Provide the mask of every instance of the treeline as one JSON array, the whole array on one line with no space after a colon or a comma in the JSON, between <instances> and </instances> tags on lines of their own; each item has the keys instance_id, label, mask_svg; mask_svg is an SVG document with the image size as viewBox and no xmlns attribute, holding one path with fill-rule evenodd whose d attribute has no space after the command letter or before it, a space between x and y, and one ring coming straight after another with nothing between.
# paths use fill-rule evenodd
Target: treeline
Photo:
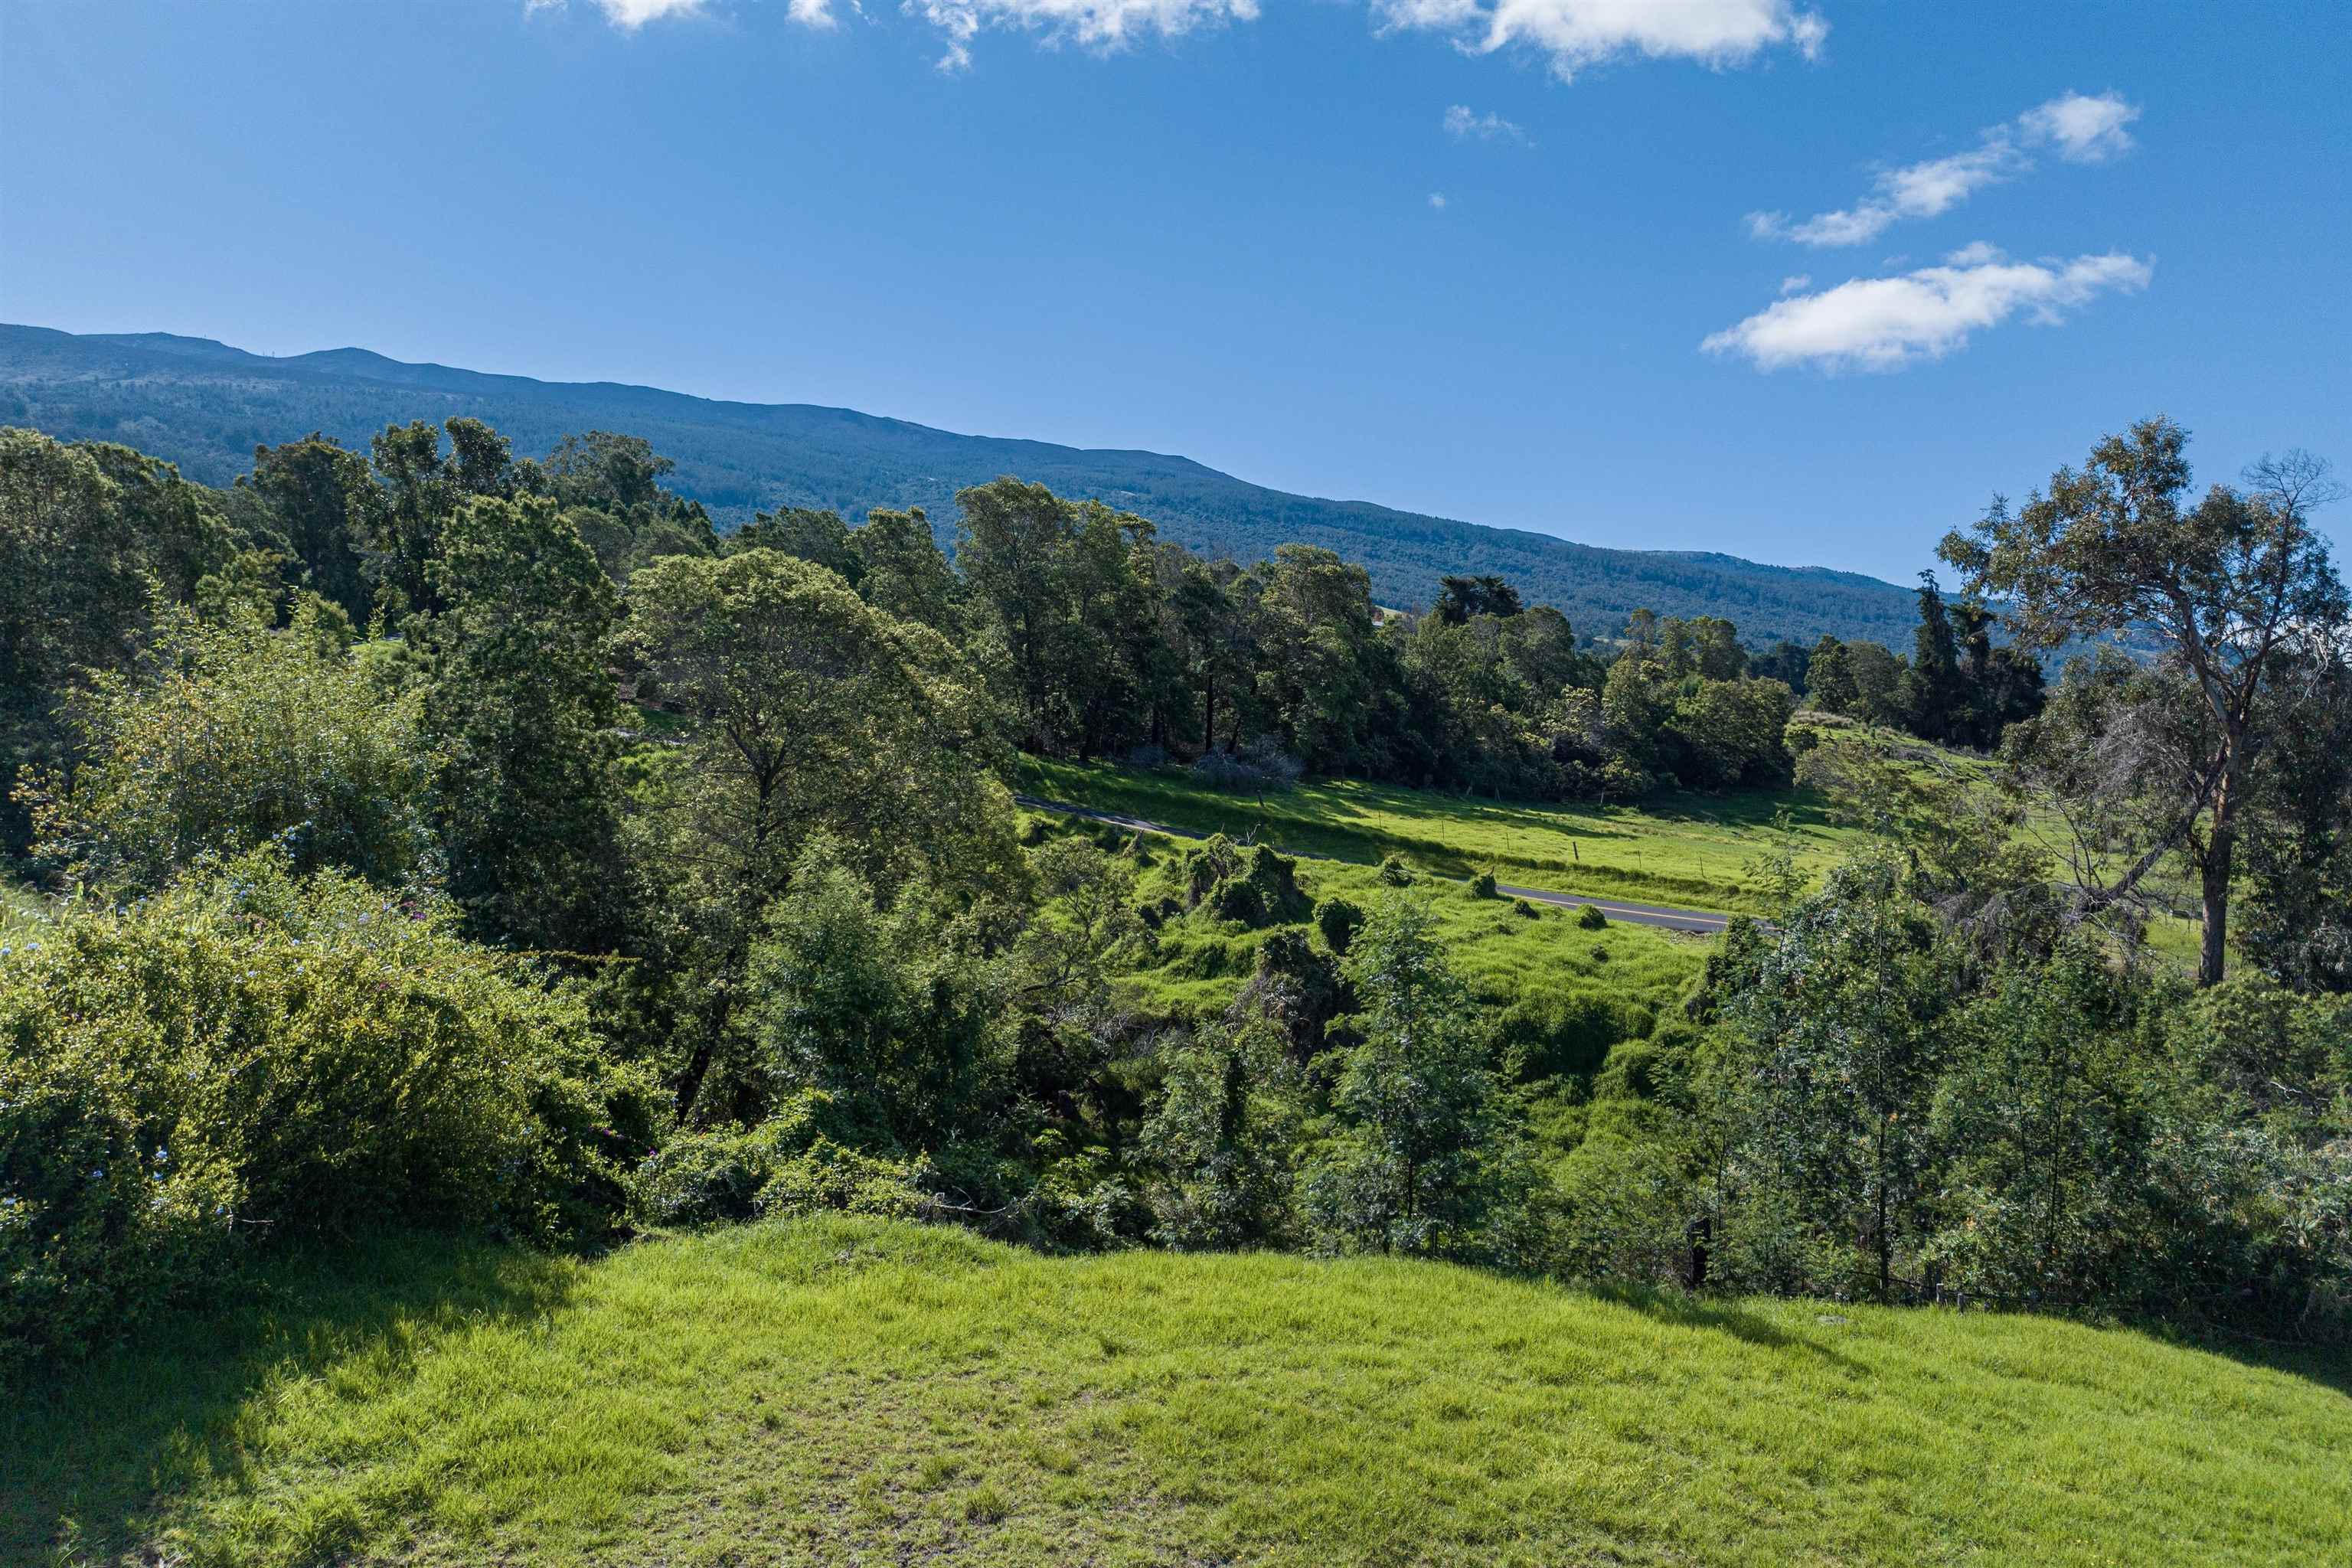
<instances>
[{"instance_id":1,"label":"treeline","mask_svg":"<svg viewBox=\"0 0 2352 1568\"><path fill-rule=\"evenodd\" d=\"M244 483L215 492L131 451L0 431L0 669L6 681L13 847L57 899L0 946L0 1359L99 1344L225 1279L252 1249L387 1224L460 1225L556 1246L640 1228L838 1208L956 1220L1055 1247L1267 1246L1390 1251L1708 1284L2159 1312L2327 1332L2352 1270L2347 801L2345 598L2288 472L2188 505L2179 435L2152 424L1946 549L2027 652L2148 622L2166 573L2189 584L2169 659L2084 665L2002 740L1998 785L1936 774L1832 731L1806 761L1887 846L1727 941L1676 1017L1553 994L1474 994L1450 963L1427 890L1392 866L1377 901L1314 900L1281 855L1215 841L1168 860L1022 829L1005 784L1013 747L1096 756L1154 747L1259 787L1300 765L1486 789L1599 795L1784 777L1792 686L1756 672L1726 622L1637 619L1607 658L1494 578L1457 578L1424 616L1383 615L1345 562L1297 548L1249 570L1167 549L1142 521L1006 479L969 491L952 566L916 513L774 513L723 539L641 440L592 434L523 461L482 426L388 429L365 457L316 439L263 450ZM1222 1015L1142 1009L1121 977L1184 927L1255 936L1255 971ZM1914 718L1993 713L2013 662L1927 617L1903 687ZM2187 864L2209 909L2200 991L2164 976L2138 939L2166 868ZM2252 966L2225 983L2218 943L2234 904Z\"/></svg>"}]
</instances>

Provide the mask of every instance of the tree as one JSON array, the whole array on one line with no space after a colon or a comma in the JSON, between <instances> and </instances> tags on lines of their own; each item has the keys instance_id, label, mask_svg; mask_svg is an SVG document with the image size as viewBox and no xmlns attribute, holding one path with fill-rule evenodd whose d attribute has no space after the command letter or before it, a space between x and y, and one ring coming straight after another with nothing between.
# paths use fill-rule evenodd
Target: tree
<instances>
[{"instance_id":1,"label":"tree","mask_svg":"<svg viewBox=\"0 0 2352 1568\"><path fill-rule=\"evenodd\" d=\"M524 946L578 950L600 945L609 925L617 855L613 734L616 707L610 663L620 601L594 554L551 499L471 499L455 512L427 568L431 585L447 607L432 629L433 668L422 721L436 755L436 812L448 856L448 889L478 934Z\"/></svg>"},{"instance_id":2,"label":"tree","mask_svg":"<svg viewBox=\"0 0 2352 1568\"><path fill-rule=\"evenodd\" d=\"M1958 660L1958 646L1934 572L1922 572L1918 595L1919 624L1915 634L1915 651L1904 684L1905 725L1915 734L1936 742L1966 738L1971 728L1969 701Z\"/></svg>"},{"instance_id":3,"label":"tree","mask_svg":"<svg viewBox=\"0 0 2352 1568\"><path fill-rule=\"evenodd\" d=\"M1447 575L1441 578L1441 594L1432 612L1441 623L1457 626L1476 616L1512 616L1521 613L1522 600L1515 588L1500 576L1486 574L1475 576Z\"/></svg>"},{"instance_id":4,"label":"tree","mask_svg":"<svg viewBox=\"0 0 2352 1568\"><path fill-rule=\"evenodd\" d=\"M1339 1130L1307 1177L1306 1207L1319 1243L1327 1248L1457 1258L1480 1256L1515 1198L1517 1131L1473 1020L1476 1016L1465 986L1444 957L1430 909L1406 895L1394 895L1379 906L1352 942L1343 969L1362 1005L1363 1041L1350 1050L1331 1097Z\"/></svg>"},{"instance_id":5,"label":"tree","mask_svg":"<svg viewBox=\"0 0 2352 1568\"><path fill-rule=\"evenodd\" d=\"M827 567L856 587L864 573L864 563L853 547L850 531L836 512L786 506L772 513L761 512L727 539L728 551L765 548Z\"/></svg>"},{"instance_id":6,"label":"tree","mask_svg":"<svg viewBox=\"0 0 2352 1568\"><path fill-rule=\"evenodd\" d=\"M2352 993L2352 661L2340 660L2322 676L2313 700L2296 705L2292 723L2276 737L2268 759L2273 776L2263 806L2248 822L2242 917L2237 921L2239 947L2252 964L2276 983L2305 992Z\"/></svg>"},{"instance_id":7,"label":"tree","mask_svg":"<svg viewBox=\"0 0 2352 1568\"><path fill-rule=\"evenodd\" d=\"M1010 798L995 777L991 713L972 673L936 633L873 610L830 571L758 548L722 558L677 555L652 562L632 577L627 639L653 689L693 721L684 744L661 755L646 787L639 863L667 892L681 950L704 987L699 1031L679 1079L679 1116L689 1116L717 1053L738 1048L733 1022L748 950L765 909L789 887L793 866L812 834L832 833L858 873L877 888L919 876L954 899L1018 879Z\"/></svg>"},{"instance_id":8,"label":"tree","mask_svg":"<svg viewBox=\"0 0 2352 1568\"><path fill-rule=\"evenodd\" d=\"M1053 710L1061 688L1075 607L1064 560L1075 529L1068 506L1045 487L1005 478L958 493L962 520L958 555L966 583L981 610L995 624L1008 653L1030 750L1045 750L1054 740Z\"/></svg>"},{"instance_id":9,"label":"tree","mask_svg":"<svg viewBox=\"0 0 2352 1568\"><path fill-rule=\"evenodd\" d=\"M2305 695L2298 673L2319 668L2347 620L2347 595L2307 514L2336 493L2324 464L2301 453L2255 466L2245 491L2217 485L2190 505L2186 430L2159 416L2099 442L2083 470L2063 468L2016 513L1998 499L1971 534L1948 534L1940 552L1968 574L1969 593L2003 599L2013 636L2027 647L2055 648L2072 638L2113 636L2143 627L2163 640L2163 664L2182 677L2181 692L2199 707L2195 752L2176 773L2161 828L2131 868L2100 898L2127 893L2171 852L2183 853L2199 874L2204 926L2199 984L2218 984L2226 970L2228 920L2241 820L2263 752ZM2175 736L2188 733L2185 718L2168 726Z\"/></svg>"},{"instance_id":10,"label":"tree","mask_svg":"<svg viewBox=\"0 0 2352 1568\"><path fill-rule=\"evenodd\" d=\"M1856 712L1860 702L1860 694L1847 646L1834 637L1824 635L1811 650L1807 666L1807 685L1812 705L1821 710L1843 715Z\"/></svg>"},{"instance_id":11,"label":"tree","mask_svg":"<svg viewBox=\"0 0 2352 1568\"><path fill-rule=\"evenodd\" d=\"M238 481L262 501L297 568L295 582L341 607L356 624L366 624L371 596L362 553L364 542L375 536L383 502L382 489L364 458L314 432L303 440L255 449L253 472Z\"/></svg>"},{"instance_id":12,"label":"tree","mask_svg":"<svg viewBox=\"0 0 2352 1568\"><path fill-rule=\"evenodd\" d=\"M1926 1233L1931 1150L1926 1137L1947 1012L1957 990L1949 953L1927 912L1904 893L1898 862L1885 854L1839 867L1818 892L1791 910L1724 1011L1729 1026L1721 1080L1737 1110L1735 1168L1759 1215L1789 1216L1804 1277L1832 1289L1857 1285L1884 1300L1895 1293L1897 1264L1916 1251Z\"/></svg>"},{"instance_id":13,"label":"tree","mask_svg":"<svg viewBox=\"0 0 2352 1568\"><path fill-rule=\"evenodd\" d=\"M224 622L208 623L176 606L163 614L152 650L134 671L100 674L70 710L83 761L70 774L45 771L27 784L41 860L109 889L152 891L205 855L229 858L277 843L299 872L337 867L383 886L410 886L431 875L433 840L425 808L426 758L417 734L417 697L394 689L341 638L320 599L304 597L286 628L274 630L259 609L236 605Z\"/></svg>"},{"instance_id":14,"label":"tree","mask_svg":"<svg viewBox=\"0 0 2352 1568\"><path fill-rule=\"evenodd\" d=\"M1906 719L1906 661L1879 643L1855 640L1844 646L1855 691L1854 705L1849 711L1872 725L1899 726Z\"/></svg>"},{"instance_id":15,"label":"tree","mask_svg":"<svg viewBox=\"0 0 2352 1568\"><path fill-rule=\"evenodd\" d=\"M1235 1248L1283 1239L1289 1224L1290 1174L1287 1159L1297 1123L1296 1106L1279 1086L1286 1041L1278 1001L1255 984L1237 997L1221 1022L1168 1054L1158 1100L1140 1133L1141 1147L1158 1175L1150 1195L1156 1220L1152 1235L1160 1245L1185 1250Z\"/></svg>"},{"instance_id":16,"label":"tree","mask_svg":"<svg viewBox=\"0 0 2352 1568\"><path fill-rule=\"evenodd\" d=\"M869 1135L866 1142L903 1152L933 1151L995 1110L1009 1075L1003 1024L1004 966L985 957L979 921L946 910L925 882L905 884L886 905L845 860L838 842L820 834L803 847L786 892L771 906L751 955L752 1027L776 1095L804 1088L822 1090Z\"/></svg>"},{"instance_id":17,"label":"tree","mask_svg":"<svg viewBox=\"0 0 2352 1568\"><path fill-rule=\"evenodd\" d=\"M869 511L866 523L851 533L848 541L862 572L855 580L862 597L883 612L921 624L952 638L961 634L962 586L935 541L923 510L918 507L903 512L879 509Z\"/></svg>"}]
</instances>

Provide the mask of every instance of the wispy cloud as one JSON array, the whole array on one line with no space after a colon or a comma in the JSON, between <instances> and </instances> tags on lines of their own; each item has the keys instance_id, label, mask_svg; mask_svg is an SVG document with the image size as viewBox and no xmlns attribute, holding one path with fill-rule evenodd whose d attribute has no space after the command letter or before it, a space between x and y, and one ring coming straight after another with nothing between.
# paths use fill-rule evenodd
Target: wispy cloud
<instances>
[{"instance_id":1,"label":"wispy cloud","mask_svg":"<svg viewBox=\"0 0 2352 1568\"><path fill-rule=\"evenodd\" d=\"M2094 97L2070 91L2020 116L2020 128L2033 141L2055 145L2061 156L2070 162L2100 163L2130 150L2135 142L2125 128L2142 112L2114 91Z\"/></svg>"},{"instance_id":2,"label":"wispy cloud","mask_svg":"<svg viewBox=\"0 0 2352 1568\"><path fill-rule=\"evenodd\" d=\"M2069 92L1982 132L1976 148L1890 170L1878 174L1870 195L1850 207L1825 212L1792 223L1784 212L1752 212L1744 219L1750 234L1759 238L1785 238L1818 248L1866 243L1900 220L1936 217L1959 205L1977 191L2031 171L2032 151L2050 146L2068 162L2098 163L2129 149L2133 143L2125 128L2141 110L2113 92L2095 98Z\"/></svg>"},{"instance_id":3,"label":"wispy cloud","mask_svg":"<svg viewBox=\"0 0 2352 1568\"><path fill-rule=\"evenodd\" d=\"M2038 263L2015 262L1979 241L1948 256L1944 264L1894 277L1853 279L1816 293L1797 293L1703 341L1705 352L1742 356L1764 371L1807 364L1827 370L1889 371L1947 354L1965 345L1971 332L2000 324L2021 313L2035 324L2057 324L2065 310L2111 290L2134 291L2147 285L2153 274L2150 263L2125 253L2112 253Z\"/></svg>"},{"instance_id":4,"label":"wispy cloud","mask_svg":"<svg viewBox=\"0 0 2352 1568\"><path fill-rule=\"evenodd\" d=\"M1807 274L1795 274L1784 278L1780 285L1779 293L1784 296L1794 293L1810 287L1812 279Z\"/></svg>"},{"instance_id":5,"label":"wispy cloud","mask_svg":"<svg viewBox=\"0 0 2352 1568\"><path fill-rule=\"evenodd\" d=\"M940 68L954 72L970 66L970 42L985 28L1029 31L1048 46L1070 43L1101 53L1118 52L1143 35L1173 37L1204 26L1255 19L1260 15L1257 0L905 0L903 8L940 27L950 40Z\"/></svg>"},{"instance_id":6,"label":"wispy cloud","mask_svg":"<svg viewBox=\"0 0 2352 1568\"><path fill-rule=\"evenodd\" d=\"M1482 115L1465 105L1455 104L1446 110L1441 121L1444 131L1457 139L1502 140L1528 145L1528 139L1523 128L1491 110Z\"/></svg>"},{"instance_id":7,"label":"wispy cloud","mask_svg":"<svg viewBox=\"0 0 2352 1568\"><path fill-rule=\"evenodd\" d=\"M704 0L591 0L597 10L616 27L633 32L649 22L698 13L704 9ZM526 0L527 11L564 10L565 0ZM798 17L803 0L794 0L793 14ZM826 0L814 0L821 11Z\"/></svg>"},{"instance_id":8,"label":"wispy cloud","mask_svg":"<svg viewBox=\"0 0 2352 1568\"><path fill-rule=\"evenodd\" d=\"M1428 205L1433 209L1441 211L1444 210L1448 205L1447 197L1442 193L1432 192L1427 198Z\"/></svg>"},{"instance_id":9,"label":"wispy cloud","mask_svg":"<svg viewBox=\"0 0 2352 1568\"><path fill-rule=\"evenodd\" d=\"M1448 34L1465 53L1486 54L1517 46L1546 55L1556 76L1568 80L1579 70L1625 57L1690 59L1717 68L1746 64L1769 47L1793 47L1807 58L1816 58L1829 27L1817 13L1799 10L1790 0L1373 0L1373 14L1381 30L1424 30Z\"/></svg>"}]
</instances>

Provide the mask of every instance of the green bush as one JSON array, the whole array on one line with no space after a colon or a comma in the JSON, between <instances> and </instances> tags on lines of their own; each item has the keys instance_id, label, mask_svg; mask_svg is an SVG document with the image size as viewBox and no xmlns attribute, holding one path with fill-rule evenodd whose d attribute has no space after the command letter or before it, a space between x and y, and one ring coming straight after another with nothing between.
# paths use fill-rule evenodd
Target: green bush
<instances>
[{"instance_id":1,"label":"green bush","mask_svg":"<svg viewBox=\"0 0 2352 1568\"><path fill-rule=\"evenodd\" d=\"M1393 887L1412 886L1418 879L1411 866L1396 855L1391 854L1383 858L1376 871L1381 883Z\"/></svg>"},{"instance_id":2,"label":"green bush","mask_svg":"<svg viewBox=\"0 0 2352 1568\"><path fill-rule=\"evenodd\" d=\"M1219 834L1187 854L1181 873L1188 900L1194 908L1205 907L1218 919L1236 921L1253 929L1300 921L1307 918L1311 902L1296 882L1296 862L1265 846L1241 847Z\"/></svg>"},{"instance_id":3,"label":"green bush","mask_svg":"<svg viewBox=\"0 0 2352 1568\"><path fill-rule=\"evenodd\" d=\"M88 899L63 907L46 938L0 956L0 1363L91 1345L217 1277L246 1246L306 1236L342 1237L399 1222L485 1226L542 1242L601 1229L620 1196L614 1154L649 1137L655 1092L650 1078L607 1065L578 1000L546 987L517 961L461 942L446 907L403 901L338 873L299 880L279 855L264 852L199 874L123 910Z\"/></svg>"},{"instance_id":4,"label":"green bush","mask_svg":"<svg viewBox=\"0 0 2352 1568\"><path fill-rule=\"evenodd\" d=\"M1480 872L1470 880L1468 887L1471 898L1481 900L1491 900L1498 897L1496 878L1490 872Z\"/></svg>"},{"instance_id":5,"label":"green bush","mask_svg":"<svg viewBox=\"0 0 2352 1568\"><path fill-rule=\"evenodd\" d=\"M1331 898L1321 902L1315 910L1315 922L1332 953L1345 955L1356 931L1364 924L1365 915L1360 908L1344 898Z\"/></svg>"},{"instance_id":6,"label":"green bush","mask_svg":"<svg viewBox=\"0 0 2352 1568\"><path fill-rule=\"evenodd\" d=\"M1604 929L1609 923L1605 914L1598 905L1588 903L1580 907L1577 919L1580 929L1595 930Z\"/></svg>"},{"instance_id":7,"label":"green bush","mask_svg":"<svg viewBox=\"0 0 2352 1568\"><path fill-rule=\"evenodd\" d=\"M805 1089L784 1101L775 1114L757 1127L681 1133L642 1161L627 1180L630 1217L643 1226L678 1226L831 1210L890 1217L924 1217L935 1205L925 1191L929 1171L919 1163L884 1159L846 1147L828 1134L835 1108L832 1095Z\"/></svg>"},{"instance_id":8,"label":"green bush","mask_svg":"<svg viewBox=\"0 0 2352 1568\"><path fill-rule=\"evenodd\" d=\"M1564 1075L1589 1076L1599 1071L1617 1043L1646 1033L1652 1021L1646 1012L1607 994L1582 991L1527 995L1505 1010L1496 1020L1496 1043L1505 1068L1528 1080Z\"/></svg>"}]
</instances>

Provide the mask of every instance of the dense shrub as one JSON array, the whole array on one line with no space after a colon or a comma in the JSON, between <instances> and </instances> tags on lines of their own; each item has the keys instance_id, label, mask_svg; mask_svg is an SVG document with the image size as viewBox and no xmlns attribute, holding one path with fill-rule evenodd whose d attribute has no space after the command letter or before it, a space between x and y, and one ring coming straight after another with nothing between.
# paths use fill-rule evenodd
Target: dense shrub
<instances>
[{"instance_id":1,"label":"dense shrub","mask_svg":"<svg viewBox=\"0 0 2352 1568\"><path fill-rule=\"evenodd\" d=\"M1399 857L1393 854L1383 858L1377 869L1377 875L1383 884L1392 887L1403 887L1412 885L1419 879L1412 868Z\"/></svg>"},{"instance_id":2,"label":"dense shrub","mask_svg":"<svg viewBox=\"0 0 2352 1568\"><path fill-rule=\"evenodd\" d=\"M1651 1021L1647 1012L1619 998L1596 993L1548 991L1523 997L1498 1016L1496 1026L1497 1051L1506 1069L1529 1080L1562 1075L1590 1076L1600 1070L1615 1044L1647 1033Z\"/></svg>"},{"instance_id":3,"label":"dense shrub","mask_svg":"<svg viewBox=\"0 0 2352 1568\"><path fill-rule=\"evenodd\" d=\"M1333 953L1342 955L1346 953L1356 931L1364 924L1365 917L1361 909L1346 899L1335 897L1323 901L1315 909L1315 920L1327 945Z\"/></svg>"},{"instance_id":4,"label":"dense shrub","mask_svg":"<svg viewBox=\"0 0 2352 1568\"><path fill-rule=\"evenodd\" d=\"M1587 903L1580 907L1576 923L1583 930L1597 930L1605 928L1609 922L1605 914L1598 905Z\"/></svg>"},{"instance_id":5,"label":"dense shrub","mask_svg":"<svg viewBox=\"0 0 2352 1568\"><path fill-rule=\"evenodd\" d=\"M0 1362L89 1345L217 1277L246 1245L303 1236L344 1236L393 1222L481 1226L544 1242L599 1230L619 1197L614 1154L649 1137L653 1084L635 1071L607 1066L577 999L545 986L517 962L459 941L446 906L404 901L335 873L303 881L267 852L193 876L163 894L120 911L90 900L66 906L45 939L0 957Z\"/></svg>"},{"instance_id":6,"label":"dense shrub","mask_svg":"<svg viewBox=\"0 0 2352 1568\"><path fill-rule=\"evenodd\" d=\"M1214 916L1255 928L1301 921L1307 917L1312 904L1296 880L1296 862L1264 845L1243 848L1219 834L1188 853L1181 871L1187 898L1193 907L1208 909Z\"/></svg>"},{"instance_id":7,"label":"dense shrub","mask_svg":"<svg viewBox=\"0 0 2352 1568\"><path fill-rule=\"evenodd\" d=\"M1496 878L1490 872L1482 871L1471 879L1467 888L1471 897L1480 900L1491 900L1498 897Z\"/></svg>"},{"instance_id":8,"label":"dense shrub","mask_svg":"<svg viewBox=\"0 0 2352 1568\"><path fill-rule=\"evenodd\" d=\"M282 629L252 606L237 606L217 622L175 609L163 616L154 647L138 671L99 678L69 710L86 759L71 778L42 774L26 788L37 832L36 857L91 883L117 890L151 891L202 855L234 856L273 843L282 846L300 871L338 868L389 887L412 883L431 869L436 852L424 804L430 763L417 732L417 694L399 691L378 650L347 648L336 611L305 599Z\"/></svg>"},{"instance_id":9,"label":"dense shrub","mask_svg":"<svg viewBox=\"0 0 2352 1568\"><path fill-rule=\"evenodd\" d=\"M675 1226L829 1210L897 1217L922 1217L934 1204L926 1192L934 1178L921 1163L880 1158L845 1146L832 1136L836 1108L832 1096L812 1089L789 1097L769 1120L752 1128L681 1132L642 1161L628 1178L628 1208L632 1218L642 1225Z\"/></svg>"}]
</instances>

